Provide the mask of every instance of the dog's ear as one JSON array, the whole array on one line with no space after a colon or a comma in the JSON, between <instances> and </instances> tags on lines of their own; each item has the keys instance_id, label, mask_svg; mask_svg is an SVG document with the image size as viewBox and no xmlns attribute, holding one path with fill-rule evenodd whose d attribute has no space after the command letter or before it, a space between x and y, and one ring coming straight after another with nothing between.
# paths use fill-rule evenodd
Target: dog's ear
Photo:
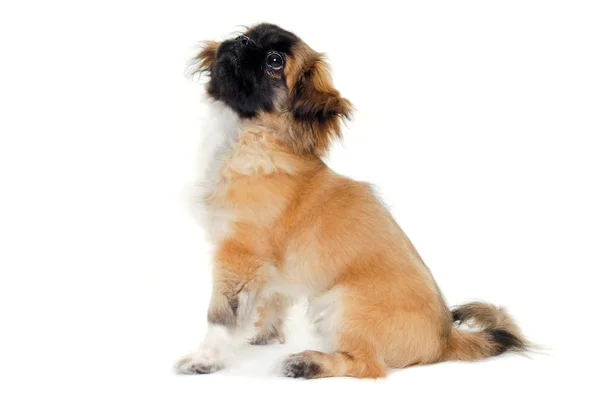
<instances>
[{"instance_id":1,"label":"dog's ear","mask_svg":"<svg viewBox=\"0 0 600 400\"><path fill-rule=\"evenodd\" d=\"M205 72L210 74L211 71L216 62L217 57L217 53L220 43L215 41L207 41L203 42L201 50L197 56L192 59L190 65L191 71L188 71L192 74L201 73Z\"/></svg>"},{"instance_id":2,"label":"dog's ear","mask_svg":"<svg viewBox=\"0 0 600 400\"><path fill-rule=\"evenodd\" d=\"M332 139L341 138L341 123L343 119L350 119L352 111L352 105L347 99L343 98L333 85L328 66L321 55L316 55L306 68L296 80L291 93L291 102L290 111L298 129L294 134L294 144L299 152L307 152L319 155L325 153Z\"/></svg>"}]
</instances>

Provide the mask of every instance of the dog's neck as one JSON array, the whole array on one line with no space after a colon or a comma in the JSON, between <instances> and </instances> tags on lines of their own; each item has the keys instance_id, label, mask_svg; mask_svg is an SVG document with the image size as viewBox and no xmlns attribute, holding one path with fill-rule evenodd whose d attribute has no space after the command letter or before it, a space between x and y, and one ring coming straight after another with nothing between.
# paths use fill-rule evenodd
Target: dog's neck
<instances>
[{"instance_id":1,"label":"dog's neck","mask_svg":"<svg viewBox=\"0 0 600 400\"><path fill-rule=\"evenodd\" d=\"M221 103L217 102L210 105L208 117L205 121L202 131L204 138L199 154L195 181L188 188L188 204L191 215L210 232L210 240L216 243L228 232L233 215L227 200L229 193L237 192L252 197L254 189L264 194L264 184L277 192L295 186L289 183L307 182L310 176L327 167L318 157L303 157L287 147L273 128L259 119L241 119L232 111Z\"/></svg>"},{"instance_id":2,"label":"dog's neck","mask_svg":"<svg viewBox=\"0 0 600 400\"><path fill-rule=\"evenodd\" d=\"M241 119L229 108L218 101L210 105L209 117L203 130L204 134L199 170L202 176L200 180L209 184L214 183L224 178L230 179L236 176L246 176L256 174L262 174L266 175L278 172L290 174L296 174L323 163L319 158L296 154L293 149L284 138L286 134L285 130L291 128L285 125L285 120L274 118L267 114L261 114L254 118L248 119Z\"/></svg>"}]
</instances>

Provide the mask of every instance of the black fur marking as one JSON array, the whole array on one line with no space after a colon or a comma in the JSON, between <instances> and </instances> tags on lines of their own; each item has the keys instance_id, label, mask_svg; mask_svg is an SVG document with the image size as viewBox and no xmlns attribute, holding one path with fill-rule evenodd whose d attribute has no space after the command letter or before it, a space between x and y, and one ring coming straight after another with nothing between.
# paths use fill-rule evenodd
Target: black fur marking
<instances>
[{"instance_id":1,"label":"black fur marking","mask_svg":"<svg viewBox=\"0 0 600 400\"><path fill-rule=\"evenodd\" d=\"M518 350L523 349L525 345L522 340L513 334L505 330L501 329L490 329L485 331L490 335L492 340L496 346L496 355L501 354L509 350Z\"/></svg>"},{"instance_id":2,"label":"black fur marking","mask_svg":"<svg viewBox=\"0 0 600 400\"><path fill-rule=\"evenodd\" d=\"M462 321L463 317L460 308L455 308L457 309L452 310L452 315L453 321Z\"/></svg>"},{"instance_id":3,"label":"black fur marking","mask_svg":"<svg viewBox=\"0 0 600 400\"><path fill-rule=\"evenodd\" d=\"M237 313L239 305L239 301L237 297L233 298L228 299L228 302L234 316L237 316Z\"/></svg>"},{"instance_id":4,"label":"black fur marking","mask_svg":"<svg viewBox=\"0 0 600 400\"><path fill-rule=\"evenodd\" d=\"M292 46L299 41L297 36L292 33L281 28L273 24L264 23L258 25L251 30L248 35L259 47L269 47L276 51L290 54Z\"/></svg>"},{"instance_id":5,"label":"black fur marking","mask_svg":"<svg viewBox=\"0 0 600 400\"><path fill-rule=\"evenodd\" d=\"M298 378L311 378L316 376L321 373L321 368L319 364L309 361L300 360L294 362L287 365L285 373L287 377Z\"/></svg>"},{"instance_id":6,"label":"black fur marking","mask_svg":"<svg viewBox=\"0 0 600 400\"><path fill-rule=\"evenodd\" d=\"M271 24L260 24L238 38L224 41L218 48L216 60L210 71L210 79L207 90L210 96L225 103L230 107L242 118L252 118L260 111L269 111L273 109L277 91L285 87L285 82L282 78L282 69L278 78L273 72L267 73L265 63L269 52L277 51L283 55L290 54L292 46L300 40L294 34Z\"/></svg>"}]
</instances>

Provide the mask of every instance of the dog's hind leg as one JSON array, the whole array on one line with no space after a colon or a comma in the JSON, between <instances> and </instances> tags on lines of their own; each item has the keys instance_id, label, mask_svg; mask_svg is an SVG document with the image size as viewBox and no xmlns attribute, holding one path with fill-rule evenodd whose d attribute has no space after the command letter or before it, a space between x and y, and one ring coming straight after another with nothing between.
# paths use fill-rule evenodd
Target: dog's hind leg
<instances>
[{"instance_id":1,"label":"dog's hind leg","mask_svg":"<svg viewBox=\"0 0 600 400\"><path fill-rule=\"evenodd\" d=\"M329 341L329 345L335 350L331 352L322 352L309 350L289 356L284 362L283 369L283 374L288 377L299 378L315 378L341 376L348 376L360 378L377 378L386 376L387 368L375 345L376 341L370 339L369 333L352 323L352 314L344 311L344 299L346 292L344 288L338 287L311 301L309 309L309 316L313 321L313 325L316 331Z\"/></svg>"},{"instance_id":2,"label":"dog's hind leg","mask_svg":"<svg viewBox=\"0 0 600 400\"><path fill-rule=\"evenodd\" d=\"M355 346L352 353L343 351L337 351L329 353L325 353L317 351L306 351L289 356L284 363L283 370L284 375L288 377L299 378L316 378L340 376L347 376L359 378L378 378L386 376L386 367L377 358L373 351L367 350L368 345L366 345L359 351Z\"/></svg>"}]
</instances>

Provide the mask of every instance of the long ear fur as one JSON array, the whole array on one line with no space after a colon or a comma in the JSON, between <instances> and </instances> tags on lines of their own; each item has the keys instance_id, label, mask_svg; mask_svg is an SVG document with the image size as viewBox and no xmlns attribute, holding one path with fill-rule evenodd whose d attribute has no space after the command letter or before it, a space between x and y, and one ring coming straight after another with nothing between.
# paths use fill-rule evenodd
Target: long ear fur
<instances>
[{"instance_id":1,"label":"long ear fur","mask_svg":"<svg viewBox=\"0 0 600 400\"><path fill-rule=\"evenodd\" d=\"M350 119L352 111L352 105L348 100L340 96L339 92L334 88L328 66L319 53L310 64L309 68L305 70L295 83L291 93L291 105L290 110L296 126L300 128L295 131L293 144L298 152L307 153L314 153L318 155L325 153L332 139L341 138L341 119Z\"/></svg>"},{"instance_id":2,"label":"long ear fur","mask_svg":"<svg viewBox=\"0 0 600 400\"><path fill-rule=\"evenodd\" d=\"M216 62L218 48L221 43L214 41L206 41L202 43L202 48L198 55L191 60L188 66L187 74L190 76L193 76L197 74L206 73L210 74L213 67Z\"/></svg>"}]
</instances>

